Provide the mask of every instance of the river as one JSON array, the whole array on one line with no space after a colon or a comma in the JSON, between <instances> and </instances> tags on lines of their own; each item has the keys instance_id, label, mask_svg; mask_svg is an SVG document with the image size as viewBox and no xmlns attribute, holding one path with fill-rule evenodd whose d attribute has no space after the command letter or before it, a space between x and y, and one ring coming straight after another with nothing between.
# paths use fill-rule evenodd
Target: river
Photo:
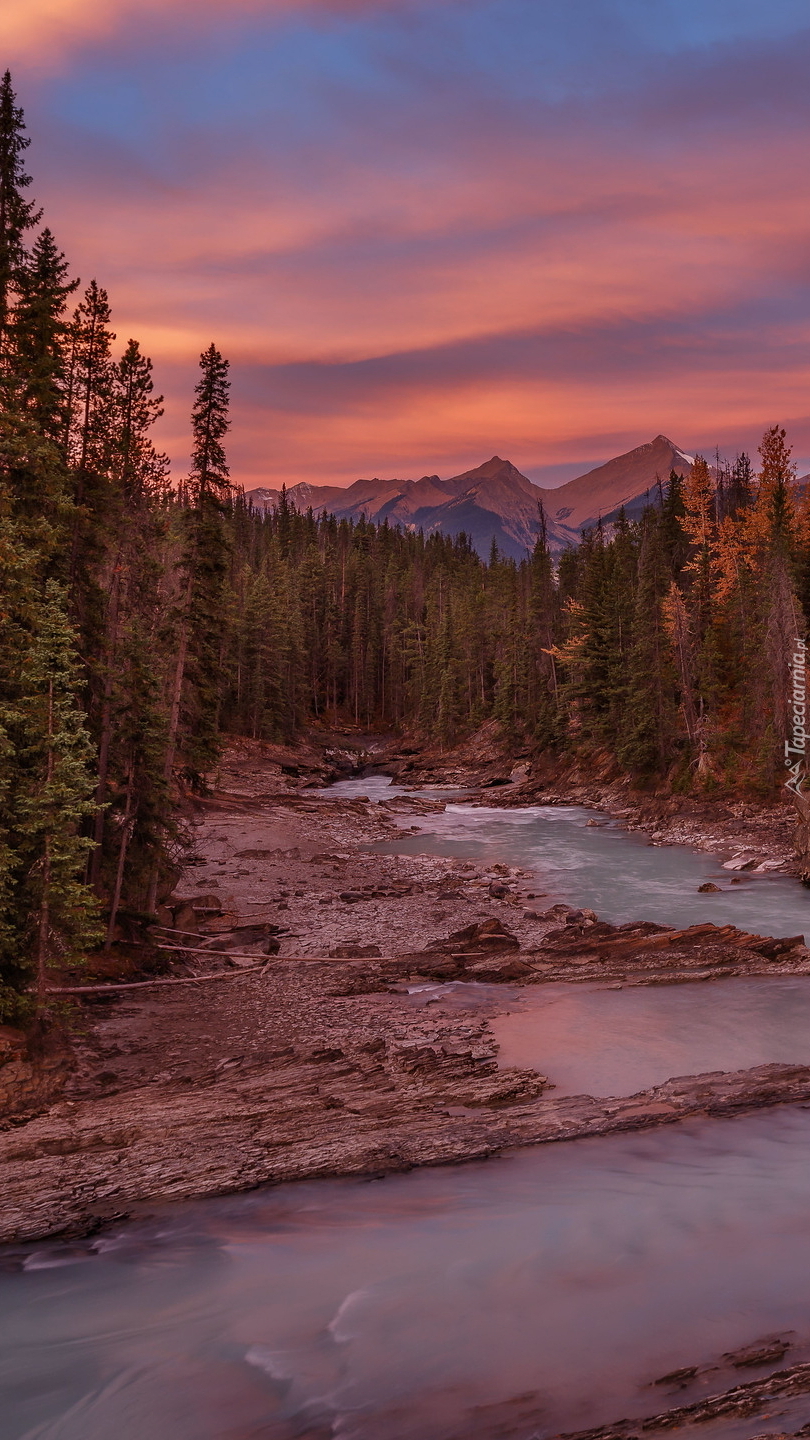
<instances>
[{"instance_id":1,"label":"river","mask_svg":"<svg viewBox=\"0 0 810 1440\"><path fill-rule=\"evenodd\" d=\"M665 1409L763 1373L737 1370L722 1356L776 1331L792 1343L784 1363L810 1359L810 1111L786 1107L733 1120L689 1122L640 1135L621 1135L517 1151L488 1162L424 1170L374 1181L319 1181L177 1206L82 1243L29 1246L0 1252L0 1440L484 1440L544 1440L558 1432ZM627 1093L714 1053L738 1066L773 1058L807 1060L810 980L776 978L644 989L551 986L506 996L511 1014L498 1020L504 1063L537 1064L563 1092ZM550 891L616 920L639 917L678 923L706 914L694 886L718 870L711 858L647 843L612 826L589 827L583 810L482 811L455 804L445 814L424 817L425 833L396 845L517 863L536 872ZM708 900L713 917L775 934L803 930L810 896L792 881L760 877ZM777 1419L729 1420L699 1427L706 1440L745 1440L766 1430L796 1429L810 1418L810 1400L780 1404ZM717 1367L681 1392L653 1382L675 1369L698 1364Z\"/></svg>"},{"instance_id":2,"label":"river","mask_svg":"<svg viewBox=\"0 0 810 1440\"><path fill-rule=\"evenodd\" d=\"M539 885L553 899L592 909L612 924L645 919L680 927L699 922L732 923L744 930L766 935L810 934L810 890L788 876L747 872L732 875L711 855L675 845L651 844L646 834L627 831L619 822L580 806L532 806L519 809L493 808L450 802L443 813L420 817L420 834L408 834L373 847L380 852L441 854L504 863L534 871ZM368 781L343 782L342 794L361 793L380 799L397 790L374 789ZM718 893L698 893L698 886L710 881L721 887ZM402 816L402 825L410 825L414 816Z\"/></svg>"}]
</instances>

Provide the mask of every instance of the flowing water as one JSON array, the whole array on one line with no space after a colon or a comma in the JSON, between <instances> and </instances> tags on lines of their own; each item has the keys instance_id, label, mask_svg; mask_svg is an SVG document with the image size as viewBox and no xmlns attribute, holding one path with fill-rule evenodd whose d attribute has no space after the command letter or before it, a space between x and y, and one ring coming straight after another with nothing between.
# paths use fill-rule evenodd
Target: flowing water
<instances>
[{"instance_id":1,"label":"flowing water","mask_svg":"<svg viewBox=\"0 0 810 1440\"><path fill-rule=\"evenodd\" d=\"M569 806L531 806L516 811L450 803L443 814L419 816L420 832L373 846L381 853L444 855L520 866L533 871L550 904L557 900L593 909L604 919L617 924L642 918L676 926L711 921L766 935L810 934L810 891L789 877L746 873L739 876L724 870L716 858L678 846L651 845L646 836L625 831L620 824L585 808ZM349 795L351 786L364 787L354 792L369 794L368 781L343 782L343 793ZM710 880L722 887L720 893L698 894L698 886ZM411 823L414 816L402 816L402 823Z\"/></svg>"},{"instance_id":2,"label":"flowing water","mask_svg":"<svg viewBox=\"0 0 810 1440\"><path fill-rule=\"evenodd\" d=\"M490 1022L500 1048L500 1065L539 1069L553 1081L558 1095L581 1094L616 1096L633 1094L676 1076L737 1070L773 1062L810 1064L810 976L719 979L710 983L612 989L604 986L552 984L520 991L509 999L510 1014L495 1017Z\"/></svg>"},{"instance_id":3,"label":"flowing water","mask_svg":"<svg viewBox=\"0 0 810 1440\"><path fill-rule=\"evenodd\" d=\"M721 1355L770 1333L794 1333L794 1359L810 1356L810 1113L793 1108L731 1121L696 1122L639 1136L615 1136L511 1153L488 1163L419 1171L373 1183L321 1181L177 1208L151 1224L132 1225L97 1248L43 1246L25 1257L25 1270L0 1276L0 1363L5 1402L0 1415L2 1440L277 1440L337 1436L345 1440L529 1440L626 1415L652 1413L706 1392L706 1385L675 1394L650 1382L695 1362L719 1364L708 1393L752 1376L722 1369ZM739 1440L770 1428L757 1419L701 1428L708 1440ZM793 1405L796 1427L810 1416L809 1401Z\"/></svg>"},{"instance_id":4,"label":"flowing water","mask_svg":"<svg viewBox=\"0 0 810 1440\"><path fill-rule=\"evenodd\" d=\"M777 1331L793 1341L784 1363L810 1358L810 1109L798 1105L726 1121L695 1121L640 1135L620 1135L517 1151L488 1162L423 1170L374 1182L318 1181L179 1206L89 1242L0 1251L0 1440L494 1440L541 1440L565 1430L663 1410L763 1373L734 1370L723 1354ZM535 1064L557 1080L561 1092L626 1093L670 1074L712 1068L808 1058L809 980L774 978L648 989L552 986L508 996L511 1014L498 1021L505 1063ZM549 889L614 919L644 917L678 923L705 916L695 885L717 870L710 859L670 848L653 848L615 828L589 829L582 809L499 813L454 806L448 815L424 817L433 835L418 837L415 849L508 861L541 871ZM774 934L802 930L809 894L787 881L759 878L709 899L714 917ZM796 1429L810 1419L810 1398L775 1405L767 1416L700 1426L705 1440L745 1440L766 1430ZM672 1370L696 1364L718 1367L682 1392L652 1383ZM433 998L420 986L414 1004Z\"/></svg>"}]
</instances>

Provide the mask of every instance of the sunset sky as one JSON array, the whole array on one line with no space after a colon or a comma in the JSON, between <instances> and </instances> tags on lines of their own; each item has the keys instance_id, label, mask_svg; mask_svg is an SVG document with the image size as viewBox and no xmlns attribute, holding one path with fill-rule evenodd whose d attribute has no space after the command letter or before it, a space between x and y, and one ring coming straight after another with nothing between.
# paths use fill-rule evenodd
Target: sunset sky
<instances>
[{"instance_id":1,"label":"sunset sky","mask_svg":"<svg viewBox=\"0 0 810 1440\"><path fill-rule=\"evenodd\" d=\"M663 432L687 449L754 449L765 424L786 424L799 457L810 456L810 188L808 181L810 22L807 0L136 0L4 0L0 17L0 66L9 65L33 142L27 156L35 194L76 274L108 287L120 346L133 334L152 355L168 408L160 438L181 472L187 457L187 417L199 351L213 339L232 362L234 424L229 450L234 479L243 484L348 483L360 476L451 475L499 452L541 483L555 483Z\"/></svg>"}]
</instances>

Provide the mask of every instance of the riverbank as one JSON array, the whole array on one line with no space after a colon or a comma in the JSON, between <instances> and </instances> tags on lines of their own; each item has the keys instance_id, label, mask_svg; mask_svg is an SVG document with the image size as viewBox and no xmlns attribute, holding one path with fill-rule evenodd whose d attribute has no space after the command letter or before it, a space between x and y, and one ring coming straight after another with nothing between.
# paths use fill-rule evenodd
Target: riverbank
<instances>
[{"instance_id":1,"label":"riverbank","mask_svg":"<svg viewBox=\"0 0 810 1440\"><path fill-rule=\"evenodd\" d=\"M73 1003L74 1067L60 1101L43 1114L10 1124L0 1139L5 1192L0 1237L8 1241L82 1232L167 1200L239 1190L268 1182L331 1175L372 1174L488 1156L510 1146L651 1127L699 1114L724 1114L810 1099L810 1067L777 1066L681 1079L627 1098L556 1097L541 1072L501 1068L490 1021L508 1006L516 988L562 980L633 984L709 980L719 976L810 973L810 955L796 937L780 943L712 924L678 930L653 924L608 925L543 893L530 871L439 856L372 853L370 845L395 838L445 807L440 797L406 794L375 802L315 792L320 773L285 774L279 756L245 743L224 759L211 796L197 805L193 819L195 852L163 918L162 949L121 946L135 978L157 959L170 966L166 977L191 984L93 992ZM427 1008L413 992L422 982L477 980L475 990L438 991Z\"/></svg>"}]
</instances>

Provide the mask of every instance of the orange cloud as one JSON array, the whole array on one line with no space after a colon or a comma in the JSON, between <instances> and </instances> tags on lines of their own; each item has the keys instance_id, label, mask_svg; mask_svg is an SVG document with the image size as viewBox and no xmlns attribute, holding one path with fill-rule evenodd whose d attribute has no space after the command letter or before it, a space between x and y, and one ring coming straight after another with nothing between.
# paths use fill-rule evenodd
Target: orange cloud
<instances>
[{"instance_id":1,"label":"orange cloud","mask_svg":"<svg viewBox=\"0 0 810 1440\"><path fill-rule=\"evenodd\" d=\"M27 62L37 66L47 66L64 59L76 48L88 42L100 43L131 22L151 24L162 22L179 25L194 21L196 31L202 22L232 21L241 16L275 17L321 10L334 13L352 13L379 6L382 0L167 0L95 0L4 0L0 12L0 48L8 64Z\"/></svg>"}]
</instances>

